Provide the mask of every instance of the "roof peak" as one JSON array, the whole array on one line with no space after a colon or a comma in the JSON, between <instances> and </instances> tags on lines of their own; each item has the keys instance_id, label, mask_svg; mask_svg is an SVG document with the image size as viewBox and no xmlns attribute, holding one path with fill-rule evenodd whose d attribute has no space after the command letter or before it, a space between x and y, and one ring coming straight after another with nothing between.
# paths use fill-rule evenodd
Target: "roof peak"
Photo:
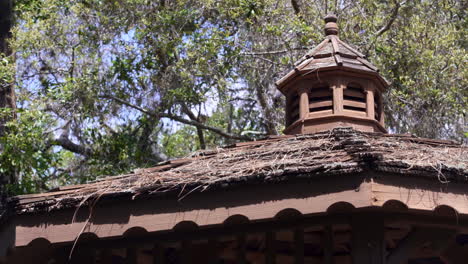
<instances>
[{"instance_id":1,"label":"roof peak","mask_svg":"<svg viewBox=\"0 0 468 264\"><path fill-rule=\"evenodd\" d=\"M339 31L338 28L338 24L336 23L338 18L337 17L335 14L328 14L328 15L324 17L325 25L324 29L325 33L326 36L333 35L338 35Z\"/></svg>"}]
</instances>

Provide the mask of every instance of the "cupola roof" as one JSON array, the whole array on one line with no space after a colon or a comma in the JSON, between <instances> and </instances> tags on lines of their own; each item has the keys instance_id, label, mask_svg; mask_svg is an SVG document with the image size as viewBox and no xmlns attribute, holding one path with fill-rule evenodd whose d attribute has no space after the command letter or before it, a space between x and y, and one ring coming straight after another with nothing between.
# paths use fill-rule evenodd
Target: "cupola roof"
<instances>
[{"instance_id":1,"label":"cupola roof","mask_svg":"<svg viewBox=\"0 0 468 264\"><path fill-rule=\"evenodd\" d=\"M329 15L324 18L325 22L324 30L325 38L321 43L296 62L294 68L276 83L278 88L286 97L286 125L285 134L306 134L329 130L334 128L350 126L357 130L371 132L386 132L384 125L383 101L382 96L389 84L379 73L377 68L364 58L366 56L338 38L339 30L336 15Z\"/></svg>"},{"instance_id":2,"label":"cupola roof","mask_svg":"<svg viewBox=\"0 0 468 264\"><path fill-rule=\"evenodd\" d=\"M337 17L334 15L329 15L324 18L326 23L324 28L325 34L325 39L314 48L309 51L302 57L294 63L295 68L279 80L276 83L281 92L286 93L283 89L289 81L293 79L296 76L313 73L319 71L333 70L339 68L346 71L367 73L375 76L381 82L384 87L388 86L389 84L379 73L379 69L366 59L365 58L366 56L339 38L339 30L337 24Z\"/></svg>"}]
</instances>

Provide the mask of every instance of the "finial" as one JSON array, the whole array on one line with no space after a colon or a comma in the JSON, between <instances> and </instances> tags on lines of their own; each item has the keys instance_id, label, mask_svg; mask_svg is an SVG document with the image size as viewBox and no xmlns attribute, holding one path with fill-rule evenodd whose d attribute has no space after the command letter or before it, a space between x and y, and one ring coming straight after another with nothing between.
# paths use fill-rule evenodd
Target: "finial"
<instances>
[{"instance_id":1,"label":"finial","mask_svg":"<svg viewBox=\"0 0 468 264\"><path fill-rule=\"evenodd\" d=\"M325 35L338 35L338 26L336 22L337 22L337 16L333 14L329 14L324 18L325 24L326 22L325 26L324 31L325 29Z\"/></svg>"}]
</instances>

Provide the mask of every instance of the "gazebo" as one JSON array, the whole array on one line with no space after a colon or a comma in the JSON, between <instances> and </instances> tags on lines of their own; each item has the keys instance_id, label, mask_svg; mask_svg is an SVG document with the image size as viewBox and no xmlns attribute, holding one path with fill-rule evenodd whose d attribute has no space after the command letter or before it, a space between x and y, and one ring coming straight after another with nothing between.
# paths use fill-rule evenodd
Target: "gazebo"
<instances>
[{"instance_id":1,"label":"gazebo","mask_svg":"<svg viewBox=\"0 0 468 264\"><path fill-rule=\"evenodd\" d=\"M286 96L286 124L285 135L198 152L186 158L168 161L152 168L139 169L129 174L107 177L88 184L61 187L51 192L11 197L0 223L0 263L17 264L21 263L170 264L204 263L295 264L466 264L468 256L468 148L455 142L421 138L410 135L387 134L384 124L382 93L390 86L364 55L339 39L336 16L326 16L325 40L297 62L294 69L277 82L278 89Z\"/></svg>"}]
</instances>

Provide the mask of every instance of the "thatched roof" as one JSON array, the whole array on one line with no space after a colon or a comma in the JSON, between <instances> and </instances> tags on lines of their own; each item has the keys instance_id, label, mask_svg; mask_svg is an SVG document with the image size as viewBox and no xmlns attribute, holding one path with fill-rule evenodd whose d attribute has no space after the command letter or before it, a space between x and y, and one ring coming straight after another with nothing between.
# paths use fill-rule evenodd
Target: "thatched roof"
<instances>
[{"instance_id":1,"label":"thatched roof","mask_svg":"<svg viewBox=\"0 0 468 264\"><path fill-rule=\"evenodd\" d=\"M397 135L359 132L348 128L340 128L330 131L307 135L276 136L256 141L240 143L227 147L198 152L186 158L169 161L152 168L139 169L129 174L103 178L95 182L81 185L62 187L52 192L13 197L11 202L17 214L72 208L97 198L102 199L125 196L134 198L152 196L172 196L176 199L189 199L188 195L195 192L204 192L217 188L229 188L235 185L287 181L291 179L321 177L329 175L343 175L368 171L402 174L409 177L425 177L431 180L444 182L453 181L468 183L468 147L449 141L425 139L407 135Z\"/></svg>"}]
</instances>

